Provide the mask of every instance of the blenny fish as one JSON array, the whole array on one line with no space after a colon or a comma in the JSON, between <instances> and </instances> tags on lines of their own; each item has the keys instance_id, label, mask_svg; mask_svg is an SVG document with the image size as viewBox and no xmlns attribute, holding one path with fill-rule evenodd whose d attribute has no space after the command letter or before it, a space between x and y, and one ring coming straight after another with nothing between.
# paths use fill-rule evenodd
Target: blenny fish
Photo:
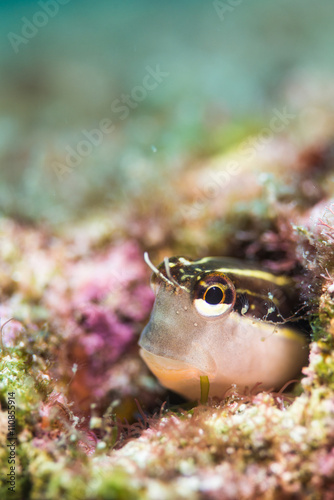
<instances>
[{"instance_id":1,"label":"blenny fish","mask_svg":"<svg viewBox=\"0 0 334 500\"><path fill-rule=\"evenodd\" d=\"M161 384L188 399L199 399L201 377L209 377L209 396L222 398L228 389L234 385L240 391L279 390L287 382L299 375L308 358L308 342L305 334L289 321L295 315L294 306L296 299L295 284L291 277L276 275L259 267L233 258L207 257L193 261L183 257L167 258L156 268L145 253L145 261L153 271L151 285L156 295L155 302L149 322L141 334L139 342L141 356Z\"/></svg>"}]
</instances>

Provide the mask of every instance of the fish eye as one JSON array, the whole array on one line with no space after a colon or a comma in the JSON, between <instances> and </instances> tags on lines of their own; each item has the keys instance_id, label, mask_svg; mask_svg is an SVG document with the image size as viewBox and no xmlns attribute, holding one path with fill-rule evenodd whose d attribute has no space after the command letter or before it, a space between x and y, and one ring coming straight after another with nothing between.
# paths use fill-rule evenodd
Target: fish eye
<instances>
[{"instance_id":1,"label":"fish eye","mask_svg":"<svg viewBox=\"0 0 334 500\"><path fill-rule=\"evenodd\" d=\"M203 298L208 304L213 305L217 305L222 302L225 296L224 290L223 290L221 286L217 285L214 285L210 287L205 291Z\"/></svg>"},{"instance_id":2,"label":"fish eye","mask_svg":"<svg viewBox=\"0 0 334 500\"><path fill-rule=\"evenodd\" d=\"M195 308L200 315L208 317L215 317L220 316L231 311L234 305L236 298L236 293L235 288L231 280L224 275L219 273L210 273L200 278L195 288L194 301Z\"/></svg>"}]
</instances>

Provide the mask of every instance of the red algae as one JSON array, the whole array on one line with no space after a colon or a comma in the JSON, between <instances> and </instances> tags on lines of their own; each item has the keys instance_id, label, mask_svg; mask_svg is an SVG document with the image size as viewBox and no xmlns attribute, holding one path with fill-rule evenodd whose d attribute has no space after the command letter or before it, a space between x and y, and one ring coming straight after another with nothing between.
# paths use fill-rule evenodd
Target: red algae
<instances>
[{"instance_id":1,"label":"red algae","mask_svg":"<svg viewBox=\"0 0 334 500\"><path fill-rule=\"evenodd\" d=\"M70 395L83 410L88 411L92 403L106 401L108 390L106 382L112 378L113 364L119 360L121 355L133 348L144 319L147 318L153 303L153 295L148 283L148 271L144 263L141 251L133 241L119 243L100 253L86 256L80 259L70 259L64 263L62 279L58 278L54 285L51 284L45 298L45 302L57 327L63 332L64 339L62 368L70 381Z\"/></svg>"}]
</instances>

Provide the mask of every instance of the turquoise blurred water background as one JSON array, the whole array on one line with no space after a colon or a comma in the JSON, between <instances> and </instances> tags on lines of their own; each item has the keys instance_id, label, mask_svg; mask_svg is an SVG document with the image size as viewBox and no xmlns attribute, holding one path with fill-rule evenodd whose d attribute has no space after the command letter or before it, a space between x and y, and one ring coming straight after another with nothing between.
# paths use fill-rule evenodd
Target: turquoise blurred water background
<instances>
[{"instance_id":1,"label":"turquoise blurred water background","mask_svg":"<svg viewBox=\"0 0 334 500\"><path fill-rule=\"evenodd\" d=\"M112 1L47 0L36 2L1 2L0 88L0 213L26 220L46 220L57 223L79 216L85 211L105 206L118 206L121 200L130 200L156 183L177 175L178 171L198 159L216 154L258 127L275 106L283 106L287 86L294 82L309 80L317 82L331 81L334 73L333 44L334 6L332 1L289 0L169 1ZM160 70L163 76L158 76L153 89L152 72L156 75ZM101 123L109 129L101 132Z\"/></svg>"}]
</instances>

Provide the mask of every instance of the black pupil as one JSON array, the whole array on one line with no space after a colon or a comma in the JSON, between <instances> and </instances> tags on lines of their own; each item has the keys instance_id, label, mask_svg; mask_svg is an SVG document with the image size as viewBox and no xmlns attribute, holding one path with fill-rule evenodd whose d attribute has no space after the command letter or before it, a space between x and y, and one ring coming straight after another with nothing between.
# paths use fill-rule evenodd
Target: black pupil
<instances>
[{"instance_id":1,"label":"black pupil","mask_svg":"<svg viewBox=\"0 0 334 500\"><path fill-rule=\"evenodd\" d=\"M223 297L223 292L220 287L214 286L212 286L212 287L208 289L205 295L205 300L208 304L215 305L219 304L222 301Z\"/></svg>"}]
</instances>

